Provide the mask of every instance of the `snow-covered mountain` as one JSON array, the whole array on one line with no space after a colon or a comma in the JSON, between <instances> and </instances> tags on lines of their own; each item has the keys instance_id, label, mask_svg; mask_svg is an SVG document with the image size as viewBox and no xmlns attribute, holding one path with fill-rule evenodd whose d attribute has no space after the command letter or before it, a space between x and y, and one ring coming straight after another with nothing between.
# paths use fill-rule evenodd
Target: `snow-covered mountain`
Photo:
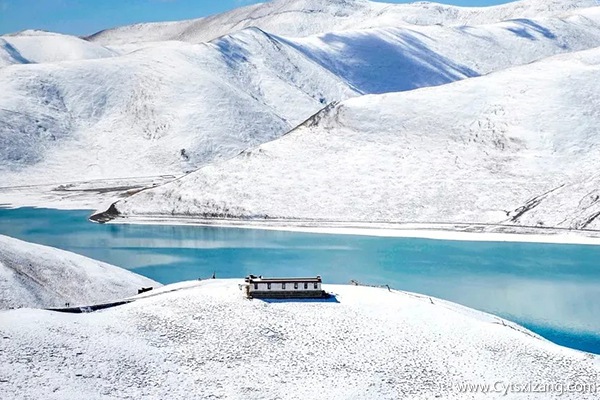
<instances>
[{"instance_id":1,"label":"snow-covered mountain","mask_svg":"<svg viewBox=\"0 0 600 400\"><path fill-rule=\"evenodd\" d=\"M191 170L216 158L232 156L244 149L276 138L320 110L330 102L356 95L341 79L309 59L293 47L284 45L257 29L248 29L207 44L196 45L174 42L153 46L119 57L78 62L13 66L0 70L0 85L3 95L0 99L0 169L5 183L21 181L23 170L28 182L62 182L81 179L159 175Z\"/></svg>"},{"instance_id":2,"label":"snow-covered mountain","mask_svg":"<svg viewBox=\"0 0 600 400\"><path fill-rule=\"evenodd\" d=\"M67 303L86 306L98 303L118 300L136 295L139 288L162 286L156 282L126 270L62 250L26 242L0 235L0 309L28 307L38 308L45 307L62 307Z\"/></svg>"},{"instance_id":3,"label":"snow-covered mountain","mask_svg":"<svg viewBox=\"0 0 600 400\"><path fill-rule=\"evenodd\" d=\"M41 63L78 60L93 59L111 57L115 55L115 52L97 44L72 36L42 31L35 31L29 30L10 35L0 36L0 68L6 66L16 64Z\"/></svg>"},{"instance_id":4,"label":"snow-covered mountain","mask_svg":"<svg viewBox=\"0 0 600 400\"><path fill-rule=\"evenodd\" d=\"M213 218L306 219L326 221L369 221L497 223L574 228L600 228L599 160L600 48L563 55L536 63L446 85L401 93L358 97L328 108L283 138L248 151L229 161L209 166L177 181L138 194L116 203L116 210L123 215L190 215Z\"/></svg>"},{"instance_id":5,"label":"snow-covered mountain","mask_svg":"<svg viewBox=\"0 0 600 400\"><path fill-rule=\"evenodd\" d=\"M395 92L448 83L462 79L486 74L513 66L525 64L556 54L592 48L600 45L600 6L577 11L559 17L512 20L488 25L452 27L436 26L414 26L406 28L390 28L334 32L298 39L279 39L298 49L308 57L342 78L361 93L369 94Z\"/></svg>"},{"instance_id":6,"label":"snow-covered mountain","mask_svg":"<svg viewBox=\"0 0 600 400\"><path fill-rule=\"evenodd\" d=\"M480 26L449 27L437 26L346 31L298 39L275 36L255 28L249 28L206 44L197 45L180 42L148 43L138 50L116 57L86 61L14 66L0 70L0 86L5 94L0 100L0 167L5 185L20 183L58 183L77 180L179 174L193 170L215 160L232 157L247 148L278 138L331 102L346 99L361 93L393 92L446 83L537 60L554 54L600 46L600 8L591 8L552 18L512 21Z\"/></svg>"},{"instance_id":7,"label":"snow-covered mountain","mask_svg":"<svg viewBox=\"0 0 600 400\"><path fill-rule=\"evenodd\" d=\"M336 294L336 302L269 302L245 299L238 287L242 280L210 280L166 286L149 297L101 312L74 316L39 310L15 310L2 312L0 316L0 375L5 398L97 399L104 398L141 399L240 398L249 399L279 398L292 399L322 398L333 399L420 399L523 398L523 384L538 382L552 388L538 396L524 396L530 399L596 399L592 384L600 373L600 365L597 356L557 346L510 322L444 301L408 293L356 286L324 285L324 289ZM477 395L469 391L467 385L488 385L489 393Z\"/></svg>"},{"instance_id":8,"label":"snow-covered mountain","mask_svg":"<svg viewBox=\"0 0 600 400\"><path fill-rule=\"evenodd\" d=\"M523 0L503 5L491 7L460 7L424 2L418 2L410 4L389 4L364 0L275 0L259 4L240 8L210 17L183 21L156 23L145 23L105 30L92 35L86 39L105 45L116 45L135 42L178 40L196 43L203 42L249 27L256 27L274 34L292 37L301 37L339 30L398 26L410 24L423 25L464 25L487 24L515 18L529 18L553 15L573 9L598 5L597 0Z\"/></svg>"}]
</instances>

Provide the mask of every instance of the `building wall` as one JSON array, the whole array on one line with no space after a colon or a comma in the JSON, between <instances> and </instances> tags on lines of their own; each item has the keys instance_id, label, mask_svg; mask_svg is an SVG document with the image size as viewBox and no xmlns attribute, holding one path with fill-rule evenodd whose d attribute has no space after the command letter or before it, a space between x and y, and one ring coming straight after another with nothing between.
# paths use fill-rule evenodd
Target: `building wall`
<instances>
[{"instance_id":1,"label":"building wall","mask_svg":"<svg viewBox=\"0 0 600 400\"><path fill-rule=\"evenodd\" d=\"M282 283L271 283L269 288L267 283L259 282L257 284L258 288L255 288L255 283L250 283L250 292L257 291L268 291L289 292L309 290L310 291L321 290L321 283L316 283L316 289L315 284L311 282L307 283L307 288L305 289L303 282L299 282L296 290L294 283L285 282L285 289Z\"/></svg>"}]
</instances>

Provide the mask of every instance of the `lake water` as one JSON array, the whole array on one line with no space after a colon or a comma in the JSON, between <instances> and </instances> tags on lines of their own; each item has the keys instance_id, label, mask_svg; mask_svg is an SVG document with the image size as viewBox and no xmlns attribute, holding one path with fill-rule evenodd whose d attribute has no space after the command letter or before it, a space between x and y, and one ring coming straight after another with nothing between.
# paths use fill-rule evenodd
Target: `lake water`
<instances>
[{"instance_id":1,"label":"lake water","mask_svg":"<svg viewBox=\"0 0 600 400\"><path fill-rule=\"evenodd\" d=\"M57 247L127 268L165 284L185 280L210 277L215 272L218 278L239 278L249 274L288 276L322 275L326 283L347 283L352 279L371 284L388 284L394 288L435 296L499 315L519 323L559 344L600 354L600 246L452 241L402 238L381 238L360 236L312 234L242 229L181 226L119 225L100 225L87 222L88 211L69 211L23 208L19 209L0 209L0 233L28 241Z\"/></svg>"}]
</instances>

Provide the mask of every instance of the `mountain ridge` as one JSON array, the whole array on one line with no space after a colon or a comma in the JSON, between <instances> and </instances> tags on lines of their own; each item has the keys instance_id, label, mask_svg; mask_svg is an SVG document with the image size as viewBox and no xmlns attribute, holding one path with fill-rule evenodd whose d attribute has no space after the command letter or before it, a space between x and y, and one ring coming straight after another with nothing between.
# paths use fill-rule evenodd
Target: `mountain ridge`
<instances>
[{"instance_id":1,"label":"mountain ridge","mask_svg":"<svg viewBox=\"0 0 600 400\"><path fill-rule=\"evenodd\" d=\"M497 6L470 8L445 5L427 2L421 2L405 4L390 4L359 0L329 0L325 2L310 0L278 0L244 7L212 16L178 22L136 24L102 31L87 37L90 41L111 45L136 42L168 40L179 40L197 43L208 41L246 27L255 26L274 34L292 37L302 37L337 30L384 27L390 26L447 24L452 25L476 25L501 21L506 19L548 16L579 8L597 6L596 0L556 0L550 1L524 0ZM348 12L349 5L353 7L354 14Z\"/></svg>"}]
</instances>

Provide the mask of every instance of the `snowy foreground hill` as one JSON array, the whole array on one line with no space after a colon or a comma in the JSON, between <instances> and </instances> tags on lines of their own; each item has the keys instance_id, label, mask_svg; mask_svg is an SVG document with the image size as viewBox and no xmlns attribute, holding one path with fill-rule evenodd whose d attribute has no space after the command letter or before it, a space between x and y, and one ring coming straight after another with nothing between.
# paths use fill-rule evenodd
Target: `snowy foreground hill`
<instances>
[{"instance_id":1,"label":"snowy foreground hill","mask_svg":"<svg viewBox=\"0 0 600 400\"><path fill-rule=\"evenodd\" d=\"M553 345L518 326L495 317L440 300L384 289L350 286L324 285L324 289L336 294L336 301L318 302L268 302L244 299L237 280L211 280L166 286L151 295L126 305L91 314L70 315L38 310L14 310L0 313L0 387L5 398L96 399L284 398L289 399L325 398L332 399L459 399L464 398L595 399L597 394L585 390L599 379L600 364L596 356ZM491 393L469 394L467 384L489 384ZM522 393L529 382L549 388L540 393Z\"/></svg>"},{"instance_id":2,"label":"snowy foreground hill","mask_svg":"<svg viewBox=\"0 0 600 400\"><path fill-rule=\"evenodd\" d=\"M294 220L388 222L504 223L517 225L587 229L600 228L599 153L600 53L599 49L559 56L537 63L447 85L401 93L355 98L329 108L281 139L247 151L232 160L209 166L181 179L117 202L110 212L125 216L194 216L200 218L279 219Z\"/></svg>"},{"instance_id":3,"label":"snowy foreground hill","mask_svg":"<svg viewBox=\"0 0 600 400\"><path fill-rule=\"evenodd\" d=\"M257 27L273 34L294 37L302 37L327 32L343 30L408 25L469 25L486 24L516 18L530 18L554 15L577 8L590 7L598 5L597 0L523 0L503 5L491 7L458 7L427 2L417 2L410 4L389 4L364 0L274 0L260 4L239 8L229 12L205 18L183 21L139 24L104 30L88 37L88 40L106 45L114 45L153 41L178 40L196 43L204 42L249 27Z\"/></svg>"},{"instance_id":4,"label":"snowy foreground hill","mask_svg":"<svg viewBox=\"0 0 600 400\"><path fill-rule=\"evenodd\" d=\"M39 193L6 193L13 186L51 184L52 197L67 184L99 180L181 175L213 162L233 157L247 149L278 138L312 116L328 104L364 94L402 91L448 83L527 63L560 53L571 52L600 46L600 7L580 8L592 3L565 0L547 3L526 1L495 7L468 11L490 15L491 24L462 26L398 26L391 20L381 26L393 27L359 30L353 29L299 38L275 35L253 27L240 30L207 43L191 44L176 40L137 44L105 47L67 36L28 31L5 37L12 57L27 59L0 69L0 192L0 202L13 204L38 203L48 195L47 187L38 189ZM381 7L380 3L353 1L349 3L316 2L309 7L341 7L350 11L357 7ZM501 10L510 10L510 16L526 16L532 7L548 17L495 22L507 17ZM302 6L302 2L273 1L264 5L264 12ZM417 4L410 7L422 12L444 6ZM453 18L454 12L448 12L444 18Z\"/></svg>"},{"instance_id":5,"label":"snowy foreground hill","mask_svg":"<svg viewBox=\"0 0 600 400\"><path fill-rule=\"evenodd\" d=\"M45 246L25 242L4 236L0 236L0 309L30 307L36 308L47 307L62 307L67 303L84 306L119 300L137 294L137 289L150 286L154 287L161 286L156 282L123 269L68 252Z\"/></svg>"}]
</instances>

